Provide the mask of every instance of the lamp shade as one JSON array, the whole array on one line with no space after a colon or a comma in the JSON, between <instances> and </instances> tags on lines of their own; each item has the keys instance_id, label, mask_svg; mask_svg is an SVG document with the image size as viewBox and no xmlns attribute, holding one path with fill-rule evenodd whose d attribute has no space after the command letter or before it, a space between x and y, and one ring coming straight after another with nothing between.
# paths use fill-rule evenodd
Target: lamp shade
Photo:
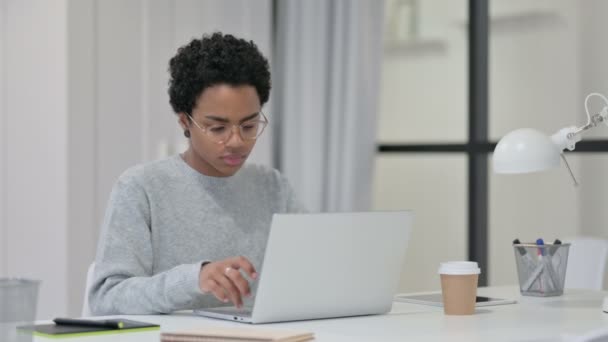
<instances>
[{"instance_id":1,"label":"lamp shade","mask_svg":"<svg viewBox=\"0 0 608 342\"><path fill-rule=\"evenodd\" d=\"M549 136L539 131L528 128L523 128L511 132L504 136L498 143L494 151L493 158L493 164L494 172L499 173L527 173L541 171L560 166L560 155L561 151Z\"/></svg>"}]
</instances>

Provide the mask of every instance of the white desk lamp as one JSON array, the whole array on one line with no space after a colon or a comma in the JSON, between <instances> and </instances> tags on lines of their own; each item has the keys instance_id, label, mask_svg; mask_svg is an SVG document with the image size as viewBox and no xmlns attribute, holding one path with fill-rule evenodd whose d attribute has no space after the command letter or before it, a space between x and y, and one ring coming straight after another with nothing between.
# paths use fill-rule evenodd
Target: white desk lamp
<instances>
[{"instance_id":1,"label":"white desk lamp","mask_svg":"<svg viewBox=\"0 0 608 342\"><path fill-rule=\"evenodd\" d=\"M585 100L585 108L588 119L588 123L580 127L572 126L561 129L550 137L539 131L528 128L518 129L507 134L499 141L494 151L493 162L494 172L506 174L528 173L542 171L559 167L561 157L564 161L576 185L578 184L563 154L564 149L574 150L576 143L582 139L581 133L602 123L608 125L608 99L599 93L590 93ZM600 96L606 104L599 113L591 116L588 110L588 100L593 96Z\"/></svg>"},{"instance_id":2,"label":"white desk lamp","mask_svg":"<svg viewBox=\"0 0 608 342\"><path fill-rule=\"evenodd\" d=\"M585 108L588 119L588 123L580 127L572 126L561 129L550 137L539 131L528 128L518 129L507 134L499 141L494 151L493 160L493 168L495 173L513 174L537 172L559 167L561 157L574 181L576 187L578 184L562 152L566 149L571 151L575 149L575 144L580 141L582 132L597 126L600 122L608 125L608 99L603 95L596 93L590 93L585 100ZM593 96L599 96L604 100L605 106L598 114L590 115L588 108L588 100ZM608 297L605 297L602 310L608 314Z\"/></svg>"}]
</instances>

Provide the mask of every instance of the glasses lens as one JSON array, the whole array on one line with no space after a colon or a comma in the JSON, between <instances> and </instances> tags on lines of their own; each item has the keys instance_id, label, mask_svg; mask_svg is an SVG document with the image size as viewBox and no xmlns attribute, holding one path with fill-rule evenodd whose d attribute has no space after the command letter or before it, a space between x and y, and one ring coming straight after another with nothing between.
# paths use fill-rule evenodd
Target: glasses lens
<instances>
[{"instance_id":1,"label":"glasses lens","mask_svg":"<svg viewBox=\"0 0 608 342\"><path fill-rule=\"evenodd\" d=\"M207 129L207 133L210 138L214 141L219 142L227 140L231 132L230 127L225 125L212 125L214 126L209 126Z\"/></svg>"},{"instance_id":2,"label":"glasses lens","mask_svg":"<svg viewBox=\"0 0 608 342\"><path fill-rule=\"evenodd\" d=\"M243 139L252 140L250 139L255 139L262 133L265 126L265 122L256 121L256 122L245 123L240 126L241 136L242 134Z\"/></svg>"}]
</instances>

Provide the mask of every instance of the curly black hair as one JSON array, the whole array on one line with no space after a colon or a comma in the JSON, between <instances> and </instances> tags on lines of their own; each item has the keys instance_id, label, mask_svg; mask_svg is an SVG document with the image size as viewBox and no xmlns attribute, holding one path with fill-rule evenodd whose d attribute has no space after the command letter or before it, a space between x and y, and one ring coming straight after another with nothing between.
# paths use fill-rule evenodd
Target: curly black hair
<instances>
[{"instance_id":1,"label":"curly black hair","mask_svg":"<svg viewBox=\"0 0 608 342\"><path fill-rule=\"evenodd\" d=\"M211 35L203 35L202 39L193 39L190 43L179 48L176 55L169 61L169 70L170 76L168 93L170 97L170 103L175 113L183 112L190 114L196 103L196 99L206 88L220 84L226 84L234 86L245 85L252 85L256 90L262 106L268 101L271 86L269 66L268 60L261 54L254 42L237 38L232 35L216 32Z\"/></svg>"}]
</instances>

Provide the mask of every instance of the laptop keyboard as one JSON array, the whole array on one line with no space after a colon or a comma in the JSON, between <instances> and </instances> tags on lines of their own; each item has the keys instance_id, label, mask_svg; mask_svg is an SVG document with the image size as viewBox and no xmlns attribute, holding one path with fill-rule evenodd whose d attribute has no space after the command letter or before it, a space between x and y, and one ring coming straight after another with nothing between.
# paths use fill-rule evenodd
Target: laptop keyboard
<instances>
[{"instance_id":1,"label":"laptop keyboard","mask_svg":"<svg viewBox=\"0 0 608 342\"><path fill-rule=\"evenodd\" d=\"M231 306L226 306L228 307L219 307L215 308L205 309L205 311L218 313L243 317L251 317L252 312L253 308L251 307L243 307L239 309L236 308Z\"/></svg>"}]
</instances>

